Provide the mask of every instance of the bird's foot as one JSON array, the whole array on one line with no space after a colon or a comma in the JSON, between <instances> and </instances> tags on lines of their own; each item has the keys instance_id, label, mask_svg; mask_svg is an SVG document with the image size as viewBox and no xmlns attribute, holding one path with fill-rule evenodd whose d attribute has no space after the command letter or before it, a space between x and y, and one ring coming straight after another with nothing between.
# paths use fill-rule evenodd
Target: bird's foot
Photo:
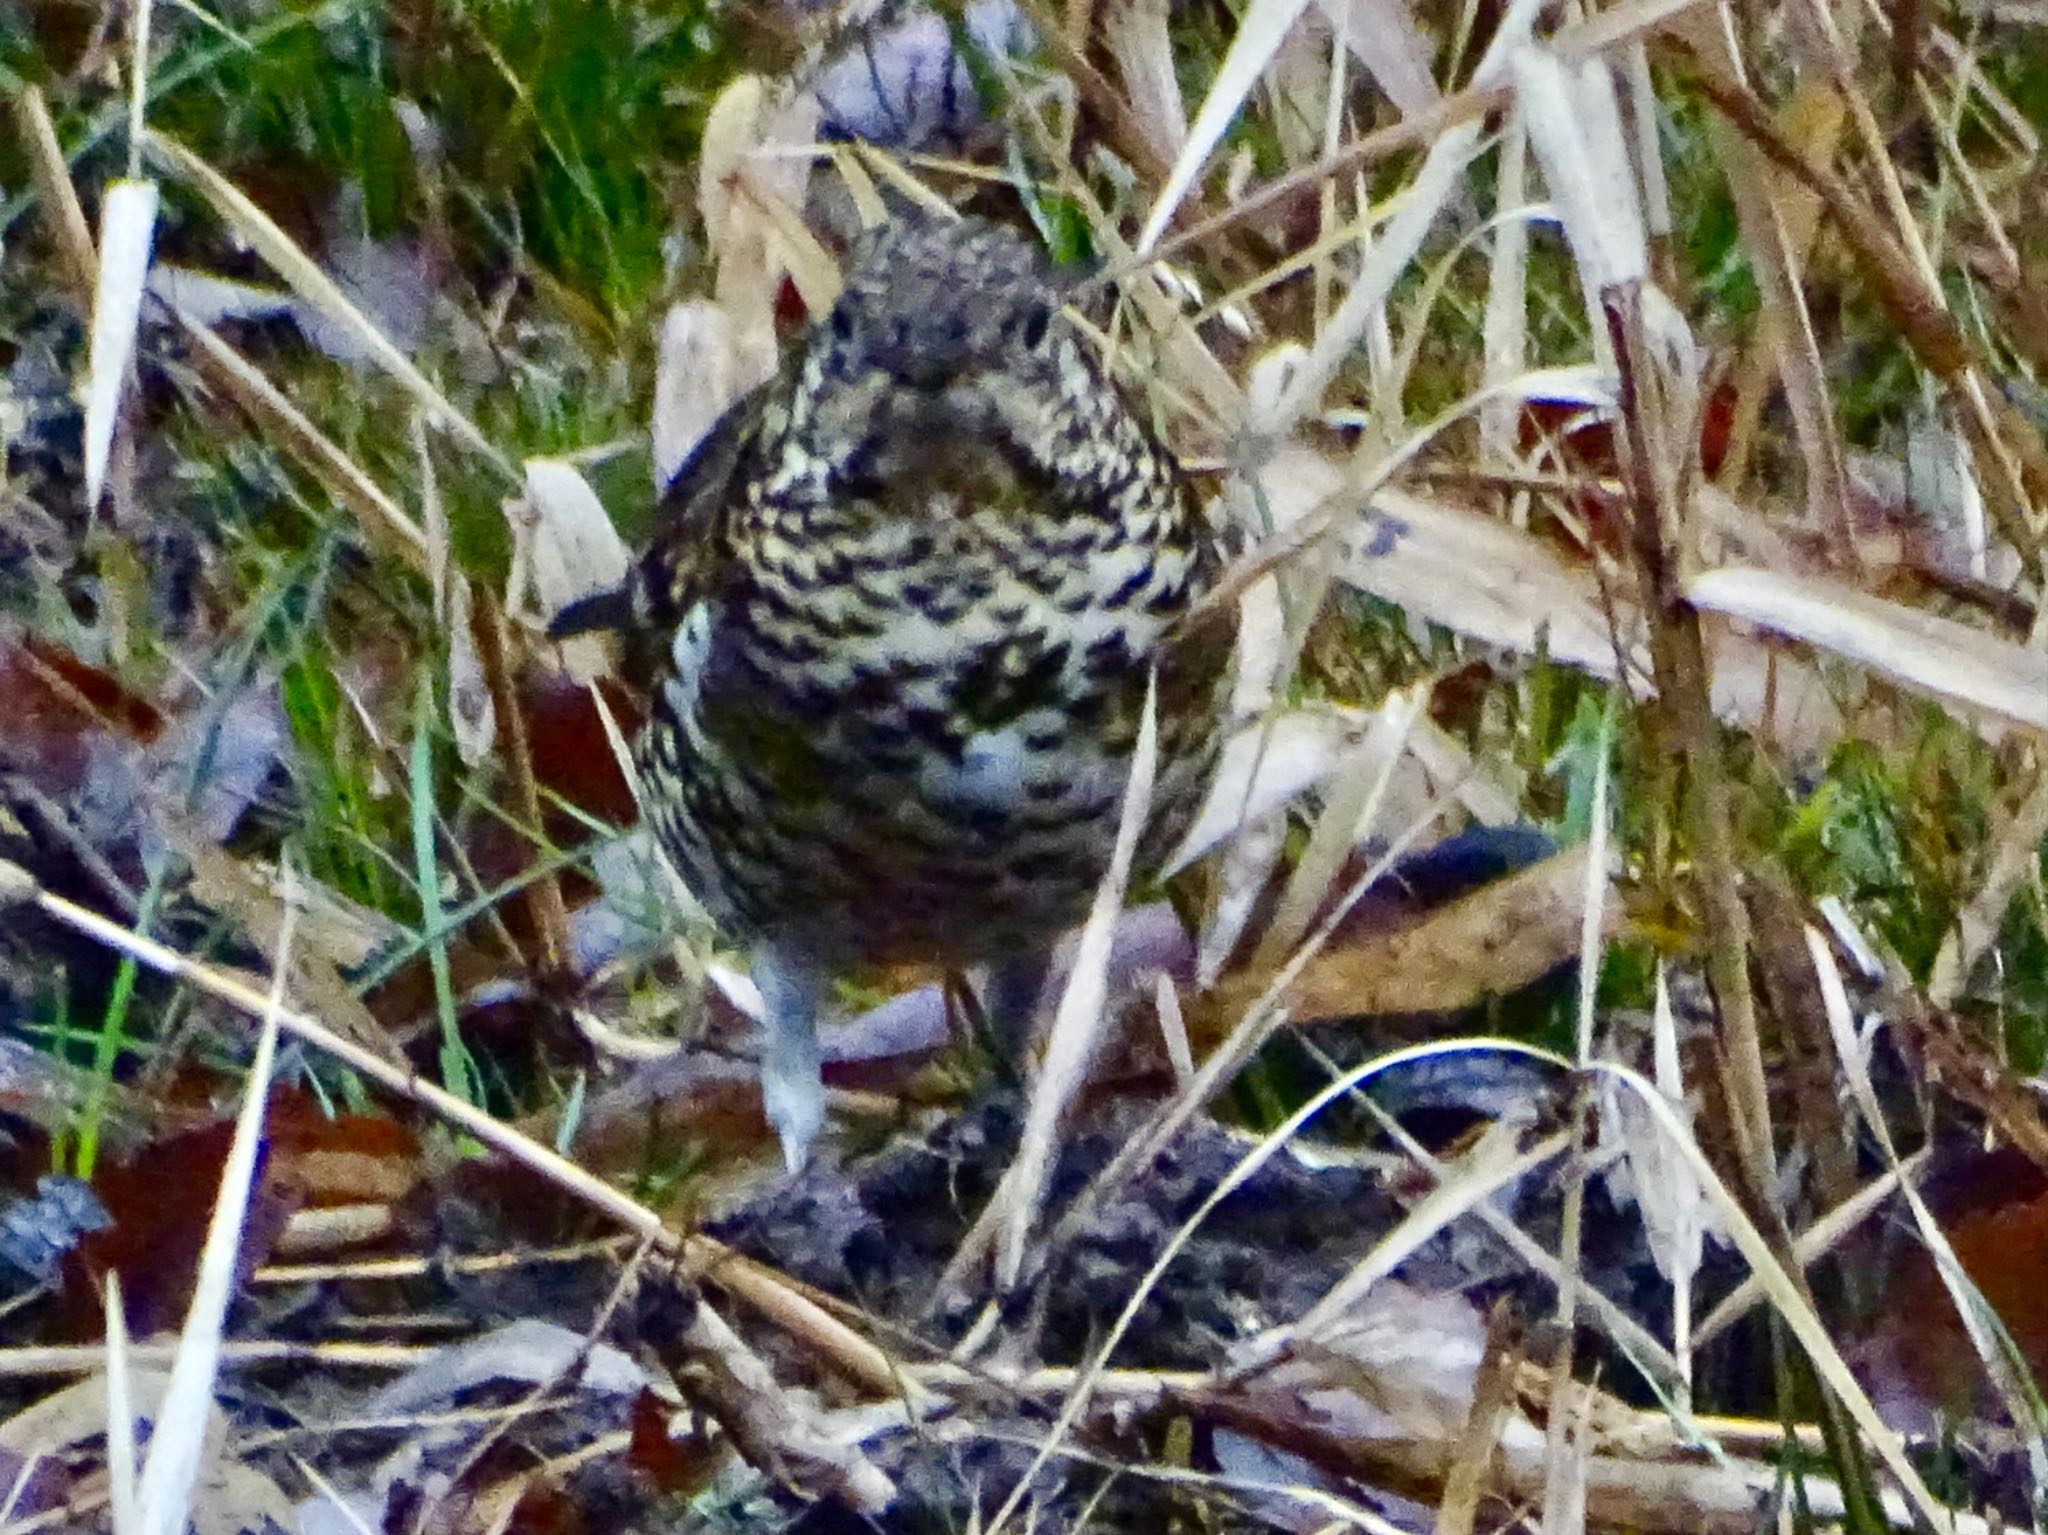
<instances>
[{"instance_id":1,"label":"bird's foot","mask_svg":"<svg viewBox=\"0 0 2048 1535\"><path fill-rule=\"evenodd\" d=\"M804 1170L810 1149L822 1129L825 1115L825 1092L817 1068L790 1070L786 1063L769 1060L763 1064L762 1088L765 1114L781 1143L786 1169L792 1176Z\"/></svg>"},{"instance_id":2,"label":"bird's foot","mask_svg":"<svg viewBox=\"0 0 2048 1535\"><path fill-rule=\"evenodd\" d=\"M1001 1070L1028 1080L1029 1053L1036 1041L1040 1005L1044 998L1051 971L1050 954L1033 953L1026 956L1005 959L990 964L982 989L982 1010Z\"/></svg>"},{"instance_id":3,"label":"bird's foot","mask_svg":"<svg viewBox=\"0 0 2048 1535\"><path fill-rule=\"evenodd\" d=\"M755 953L751 973L763 1000L762 1093L765 1116L780 1140L787 1169L792 1175L801 1171L825 1120L825 1095L822 1080L822 1057L816 1030L816 1012L824 975L819 966L795 950L765 942Z\"/></svg>"}]
</instances>

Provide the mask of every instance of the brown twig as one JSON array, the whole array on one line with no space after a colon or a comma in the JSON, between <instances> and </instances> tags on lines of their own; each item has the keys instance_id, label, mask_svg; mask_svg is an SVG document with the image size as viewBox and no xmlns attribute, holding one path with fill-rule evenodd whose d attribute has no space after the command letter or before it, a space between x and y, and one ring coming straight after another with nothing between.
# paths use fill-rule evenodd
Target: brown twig
<instances>
[{"instance_id":1,"label":"brown twig","mask_svg":"<svg viewBox=\"0 0 2048 1535\"><path fill-rule=\"evenodd\" d=\"M1642 324L1639 289L1617 288L1602 294L1602 305L1619 368L1624 480L1631 500L1630 531L1657 690L1654 721L1663 747L1656 759L1684 766L1685 782L1679 789L1675 772L1667 782L1682 802L1677 809L1690 837L1706 913L1708 970L1722 1018L1721 1062L1732 1130L1755 1209L1766 1214L1776 1206L1775 1158L1768 1115L1768 1084L1748 972L1749 934L1734 867L1732 824L1710 696L1710 679L1700 624L1684 600L1674 512L1658 473L1661 422Z\"/></svg>"},{"instance_id":2,"label":"brown twig","mask_svg":"<svg viewBox=\"0 0 2048 1535\"><path fill-rule=\"evenodd\" d=\"M807 1501L830 1495L862 1515L879 1513L893 1501L897 1488L858 1447L833 1437L803 1403L779 1386L771 1370L706 1303L685 1275L648 1275L638 1298L637 1330L688 1403L722 1428L742 1458L757 1471Z\"/></svg>"},{"instance_id":3,"label":"brown twig","mask_svg":"<svg viewBox=\"0 0 2048 1535\"><path fill-rule=\"evenodd\" d=\"M494 596L479 586L475 591L471 627L497 719L503 758L509 768L517 818L529 837L539 837L543 816L525 715L513 675L513 662L504 612ZM556 873L545 868L524 884L522 896L538 944L540 979L544 984L563 980L570 951L567 910Z\"/></svg>"}]
</instances>

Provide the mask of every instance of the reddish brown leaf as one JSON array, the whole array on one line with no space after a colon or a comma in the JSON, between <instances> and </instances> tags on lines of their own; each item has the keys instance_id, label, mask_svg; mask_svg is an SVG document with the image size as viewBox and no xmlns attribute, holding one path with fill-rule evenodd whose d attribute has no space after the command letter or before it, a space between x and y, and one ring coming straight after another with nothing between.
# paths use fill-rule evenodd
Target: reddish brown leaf
<instances>
[{"instance_id":1,"label":"reddish brown leaf","mask_svg":"<svg viewBox=\"0 0 2048 1535\"><path fill-rule=\"evenodd\" d=\"M78 790L94 740L107 735L145 745L155 739L165 725L162 714L152 705L129 692L110 674L88 665L53 643L0 630L0 697L7 700L7 729L0 733L0 766L26 777L47 795L66 796Z\"/></svg>"},{"instance_id":2,"label":"reddish brown leaf","mask_svg":"<svg viewBox=\"0 0 2048 1535\"><path fill-rule=\"evenodd\" d=\"M86 1235L63 1263L58 1326L65 1336L97 1339L103 1330L103 1285L108 1272L119 1272L130 1332L142 1338L179 1325L186 1309L233 1130L232 1121L164 1138L124 1160L100 1168L92 1183L112 1222L106 1229ZM266 1145L246 1220L237 1275L244 1277L266 1257L304 1194Z\"/></svg>"}]
</instances>

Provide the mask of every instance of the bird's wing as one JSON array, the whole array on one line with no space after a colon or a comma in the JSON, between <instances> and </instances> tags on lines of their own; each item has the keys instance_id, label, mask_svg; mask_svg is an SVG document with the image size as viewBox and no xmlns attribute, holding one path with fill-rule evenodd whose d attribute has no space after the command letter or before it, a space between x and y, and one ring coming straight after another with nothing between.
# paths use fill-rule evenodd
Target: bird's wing
<instances>
[{"instance_id":1,"label":"bird's wing","mask_svg":"<svg viewBox=\"0 0 2048 1535\"><path fill-rule=\"evenodd\" d=\"M664 488L650 544L622 585L586 595L562 607L549 623L549 635L556 639L605 630L630 634L642 630L667 631L713 584L729 549L727 527L735 498L744 494L749 464L756 461L763 424L781 381L778 377L756 387L736 401L715 421Z\"/></svg>"},{"instance_id":2,"label":"bird's wing","mask_svg":"<svg viewBox=\"0 0 2048 1535\"><path fill-rule=\"evenodd\" d=\"M721 415L688 456L664 490L650 544L632 578L639 586L640 613L658 628L671 627L685 611L717 586L719 570L731 556L731 524L762 459L763 439L774 402L786 392L789 382L780 373L739 398Z\"/></svg>"}]
</instances>

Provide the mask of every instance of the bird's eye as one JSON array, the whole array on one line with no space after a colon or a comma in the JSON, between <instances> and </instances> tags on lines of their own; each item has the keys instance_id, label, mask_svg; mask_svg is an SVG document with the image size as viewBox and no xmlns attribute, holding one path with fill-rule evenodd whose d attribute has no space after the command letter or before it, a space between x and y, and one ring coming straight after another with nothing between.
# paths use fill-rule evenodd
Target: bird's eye
<instances>
[{"instance_id":1,"label":"bird's eye","mask_svg":"<svg viewBox=\"0 0 2048 1535\"><path fill-rule=\"evenodd\" d=\"M1023 345L1034 350L1045 341L1051 319L1051 311L1048 305L1036 304L1026 311L1019 325L1018 334Z\"/></svg>"}]
</instances>

